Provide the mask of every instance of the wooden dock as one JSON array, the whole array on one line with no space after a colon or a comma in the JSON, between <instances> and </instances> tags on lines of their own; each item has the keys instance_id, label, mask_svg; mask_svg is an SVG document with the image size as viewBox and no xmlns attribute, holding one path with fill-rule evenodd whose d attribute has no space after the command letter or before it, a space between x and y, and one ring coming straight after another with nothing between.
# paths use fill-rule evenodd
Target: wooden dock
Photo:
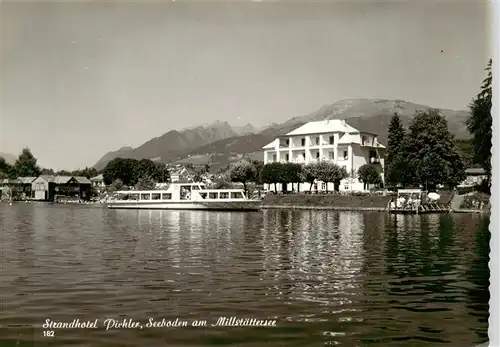
<instances>
[{"instance_id":1,"label":"wooden dock","mask_svg":"<svg viewBox=\"0 0 500 347\"><path fill-rule=\"evenodd\" d=\"M389 213L400 214L418 214L441 213L447 213L451 212L451 208L450 208L449 204L433 203L408 204L406 204L400 207L392 207L391 204L394 201L391 199L388 204L386 209Z\"/></svg>"}]
</instances>

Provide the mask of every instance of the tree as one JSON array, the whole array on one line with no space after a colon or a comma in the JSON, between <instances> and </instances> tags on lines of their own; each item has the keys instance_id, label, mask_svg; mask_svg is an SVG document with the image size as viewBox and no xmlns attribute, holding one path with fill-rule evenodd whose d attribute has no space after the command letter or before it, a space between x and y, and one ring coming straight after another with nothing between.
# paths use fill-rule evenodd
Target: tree
<instances>
[{"instance_id":1,"label":"tree","mask_svg":"<svg viewBox=\"0 0 500 347\"><path fill-rule=\"evenodd\" d=\"M358 169L358 176L359 180L363 183L365 187L364 188L369 184L378 184L382 183L382 181L379 173L377 169L374 165L369 164L365 164Z\"/></svg>"},{"instance_id":2,"label":"tree","mask_svg":"<svg viewBox=\"0 0 500 347\"><path fill-rule=\"evenodd\" d=\"M328 183L333 182L335 187L340 186L340 181L348 177L349 176L345 168L342 168L335 164L328 162L321 162L317 164L317 179L321 181L326 183L326 189L328 192ZM336 187L335 190L339 190Z\"/></svg>"},{"instance_id":3,"label":"tree","mask_svg":"<svg viewBox=\"0 0 500 347\"><path fill-rule=\"evenodd\" d=\"M386 170L386 181L393 185L400 184L404 187L413 185L417 180L415 174L416 169L413 165L414 163L410 161L405 149L406 145L404 145L402 151L396 155L388 166Z\"/></svg>"},{"instance_id":4,"label":"tree","mask_svg":"<svg viewBox=\"0 0 500 347\"><path fill-rule=\"evenodd\" d=\"M72 174L69 175L74 176L80 176L85 177L89 179L97 176L98 175L98 171L94 168L90 168L86 167L84 169L80 170L76 170L70 173Z\"/></svg>"},{"instance_id":5,"label":"tree","mask_svg":"<svg viewBox=\"0 0 500 347\"><path fill-rule=\"evenodd\" d=\"M385 164L387 168L386 173L386 180L392 184L398 183L398 174L390 171L401 165L391 165L392 163L404 149L405 130L399 116L396 112L391 118L388 131L388 142L386 163Z\"/></svg>"},{"instance_id":6,"label":"tree","mask_svg":"<svg viewBox=\"0 0 500 347\"><path fill-rule=\"evenodd\" d=\"M482 81L481 90L470 105L470 116L466 122L467 128L472 136L472 140L474 156L474 160L483 167L487 174L489 182L491 177L491 158L492 136L492 118L491 114L492 100L492 73L491 68L492 64L492 60L490 59L485 70L487 73L487 77Z\"/></svg>"},{"instance_id":7,"label":"tree","mask_svg":"<svg viewBox=\"0 0 500 347\"><path fill-rule=\"evenodd\" d=\"M275 162L264 165L260 171L259 178L262 183L270 184L274 184L275 190L276 192L277 190L277 183L281 183L281 176L282 164L277 162Z\"/></svg>"},{"instance_id":8,"label":"tree","mask_svg":"<svg viewBox=\"0 0 500 347\"><path fill-rule=\"evenodd\" d=\"M54 174L61 176L71 176L71 172L66 170L60 170L58 171Z\"/></svg>"},{"instance_id":9,"label":"tree","mask_svg":"<svg viewBox=\"0 0 500 347\"><path fill-rule=\"evenodd\" d=\"M44 175L54 175L55 173L53 169L51 169L43 168L42 170L41 168L41 173L39 174Z\"/></svg>"},{"instance_id":10,"label":"tree","mask_svg":"<svg viewBox=\"0 0 500 347\"><path fill-rule=\"evenodd\" d=\"M306 182L310 184L310 188L309 190L311 193L315 180L316 180L318 175L317 164L315 163L310 163L305 165L301 167L300 177L302 182Z\"/></svg>"},{"instance_id":11,"label":"tree","mask_svg":"<svg viewBox=\"0 0 500 347\"><path fill-rule=\"evenodd\" d=\"M264 161L254 160L253 159L252 164L255 168L256 173L255 180L257 182L254 182L259 184L263 182L260 182L260 172L263 166L264 166Z\"/></svg>"},{"instance_id":12,"label":"tree","mask_svg":"<svg viewBox=\"0 0 500 347\"><path fill-rule=\"evenodd\" d=\"M141 178L152 178L156 176L157 176L157 168L156 163L148 159L142 159L139 161L135 161L134 170L134 176L137 183Z\"/></svg>"},{"instance_id":13,"label":"tree","mask_svg":"<svg viewBox=\"0 0 500 347\"><path fill-rule=\"evenodd\" d=\"M213 184L213 189L229 189L233 188L231 183L223 179L217 179Z\"/></svg>"},{"instance_id":14,"label":"tree","mask_svg":"<svg viewBox=\"0 0 500 347\"><path fill-rule=\"evenodd\" d=\"M152 190L156 188L156 182L152 179L149 177L141 177L135 185L135 189L140 190Z\"/></svg>"},{"instance_id":15,"label":"tree","mask_svg":"<svg viewBox=\"0 0 500 347\"><path fill-rule=\"evenodd\" d=\"M0 179L15 178L16 175L15 174L13 167L8 163L6 161L3 157L0 157Z\"/></svg>"},{"instance_id":16,"label":"tree","mask_svg":"<svg viewBox=\"0 0 500 347\"><path fill-rule=\"evenodd\" d=\"M108 190L111 192L119 191L120 190L124 190L125 188L124 184L123 183L120 179L116 179L109 185L108 186Z\"/></svg>"},{"instance_id":17,"label":"tree","mask_svg":"<svg viewBox=\"0 0 500 347\"><path fill-rule=\"evenodd\" d=\"M295 163L286 163L282 164L283 168L283 172L282 179L284 180L283 184L283 188L286 183L292 183L292 191L293 189L293 184L296 183L298 184L297 190L300 190L300 183L304 182L303 181L303 178L301 174L302 168L303 167L299 164Z\"/></svg>"},{"instance_id":18,"label":"tree","mask_svg":"<svg viewBox=\"0 0 500 347\"><path fill-rule=\"evenodd\" d=\"M37 164L37 159L34 157L29 148L24 148L15 163L13 168L17 177L36 177L40 175L41 171L40 167Z\"/></svg>"},{"instance_id":19,"label":"tree","mask_svg":"<svg viewBox=\"0 0 500 347\"><path fill-rule=\"evenodd\" d=\"M121 158L115 158L109 162L104 169L103 175L104 182L107 186L118 179L125 185L132 185L136 183L136 166L137 161L133 159Z\"/></svg>"},{"instance_id":20,"label":"tree","mask_svg":"<svg viewBox=\"0 0 500 347\"><path fill-rule=\"evenodd\" d=\"M231 182L239 182L243 184L245 193L246 195L247 189L247 183L256 180L256 176L257 174L255 166L249 162L245 161L237 164L232 167L229 176Z\"/></svg>"},{"instance_id":21,"label":"tree","mask_svg":"<svg viewBox=\"0 0 500 347\"><path fill-rule=\"evenodd\" d=\"M193 182L201 182L203 180L202 173L198 172L194 172L193 176L192 177Z\"/></svg>"},{"instance_id":22,"label":"tree","mask_svg":"<svg viewBox=\"0 0 500 347\"><path fill-rule=\"evenodd\" d=\"M465 179L465 166L456 148L453 135L449 132L445 118L439 114L439 110L429 110L425 112L421 112L413 119L406 137L404 148L404 154L407 159L406 164L408 165L407 169L414 169L415 175L413 181L427 187L428 184L436 185L439 184L446 184L455 185ZM398 161L404 162L400 155Z\"/></svg>"},{"instance_id":23,"label":"tree","mask_svg":"<svg viewBox=\"0 0 500 347\"><path fill-rule=\"evenodd\" d=\"M204 173L209 173L211 167L210 164L208 164L208 163L204 165Z\"/></svg>"}]
</instances>

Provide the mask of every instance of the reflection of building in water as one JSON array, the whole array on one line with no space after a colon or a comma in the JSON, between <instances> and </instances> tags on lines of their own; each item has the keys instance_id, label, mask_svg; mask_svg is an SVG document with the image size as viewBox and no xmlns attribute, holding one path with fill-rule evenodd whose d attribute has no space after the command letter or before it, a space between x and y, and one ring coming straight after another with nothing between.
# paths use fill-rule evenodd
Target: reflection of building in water
<instances>
[{"instance_id":1,"label":"reflection of building in water","mask_svg":"<svg viewBox=\"0 0 500 347\"><path fill-rule=\"evenodd\" d=\"M302 300L326 304L344 304L350 302L349 297L359 286L357 279L362 269L363 261L363 241L364 223L361 213L341 213L330 211L309 211L293 212L267 211L264 215L263 245L264 259L264 272L261 276L261 280L268 285L269 289L278 293L287 293L288 300Z\"/></svg>"}]
</instances>

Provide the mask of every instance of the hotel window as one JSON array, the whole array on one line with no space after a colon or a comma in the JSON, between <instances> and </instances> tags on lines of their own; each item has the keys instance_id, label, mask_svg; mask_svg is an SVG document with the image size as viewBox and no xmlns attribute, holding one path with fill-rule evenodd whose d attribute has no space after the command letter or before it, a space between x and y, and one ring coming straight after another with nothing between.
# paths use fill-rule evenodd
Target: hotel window
<instances>
[{"instance_id":1,"label":"hotel window","mask_svg":"<svg viewBox=\"0 0 500 347\"><path fill-rule=\"evenodd\" d=\"M321 190L326 190L326 184L324 181L321 185Z\"/></svg>"},{"instance_id":2,"label":"hotel window","mask_svg":"<svg viewBox=\"0 0 500 347\"><path fill-rule=\"evenodd\" d=\"M315 144L318 145L319 145L320 141L320 139L321 138L317 137L315 139Z\"/></svg>"},{"instance_id":3,"label":"hotel window","mask_svg":"<svg viewBox=\"0 0 500 347\"><path fill-rule=\"evenodd\" d=\"M343 151L343 155L345 161L346 160L348 159L348 151Z\"/></svg>"},{"instance_id":4,"label":"hotel window","mask_svg":"<svg viewBox=\"0 0 500 347\"><path fill-rule=\"evenodd\" d=\"M376 151L372 150L370 150L369 152L369 156L370 158L374 158L378 157L376 155Z\"/></svg>"},{"instance_id":5,"label":"hotel window","mask_svg":"<svg viewBox=\"0 0 500 347\"><path fill-rule=\"evenodd\" d=\"M287 161L288 163L289 159L289 154L286 154L285 157L285 161Z\"/></svg>"},{"instance_id":6,"label":"hotel window","mask_svg":"<svg viewBox=\"0 0 500 347\"><path fill-rule=\"evenodd\" d=\"M307 139L303 138L301 140L301 146L304 147L306 142L306 140Z\"/></svg>"},{"instance_id":7,"label":"hotel window","mask_svg":"<svg viewBox=\"0 0 500 347\"><path fill-rule=\"evenodd\" d=\"M171 200L172 198L172 194L170 193L163 193L162 196L162 200Z\"/></svg>"},{"instance_id":8,"label":"hotel window","mask_svg":"<svg viewBox=\"0 0 500 347\"><path fill-rule=\"evenodd\" d=\"M334 152L333 151L329 151L328 154L329 159L334 159Z\"/></svg>"},{"instance_id":9,"label":"hotel window","mask_svg":"<svg viewBox=\"0 0 500 347\"><path fill-rule=\"evenodd\" d=\"M334 136L329 136L329 144L332 145L334 144Z\"/></svg>"},{"instance_id":10,"label":"hotel window","mask_svg":"<svg viewBox=\"0 0 500 347\"><path fill-rule=\"evenodd\" d=\"M320 153L318 152L316 152L316 159L319 159L320 157Z\"/></svg>"}]
</instances>

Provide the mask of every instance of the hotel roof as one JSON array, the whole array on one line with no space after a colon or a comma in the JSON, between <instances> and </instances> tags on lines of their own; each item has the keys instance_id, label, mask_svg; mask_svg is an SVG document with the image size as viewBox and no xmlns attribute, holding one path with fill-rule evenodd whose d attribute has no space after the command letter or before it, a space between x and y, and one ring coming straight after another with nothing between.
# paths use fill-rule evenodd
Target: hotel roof
<instances>
[{"instance_id":1,"label":"hotel roof","mask_svg":"<svg viewBox=\"0 0 500 347\"><path fill-rule=\"evenodd\" d=\"M290 132L285 135L302 135L324 133L338 132L355 133L360 131L351 126L346 123L345 120L334 119L332 120L326 120L313 122L309 122Z\"/></svg>"}]
</instances>

